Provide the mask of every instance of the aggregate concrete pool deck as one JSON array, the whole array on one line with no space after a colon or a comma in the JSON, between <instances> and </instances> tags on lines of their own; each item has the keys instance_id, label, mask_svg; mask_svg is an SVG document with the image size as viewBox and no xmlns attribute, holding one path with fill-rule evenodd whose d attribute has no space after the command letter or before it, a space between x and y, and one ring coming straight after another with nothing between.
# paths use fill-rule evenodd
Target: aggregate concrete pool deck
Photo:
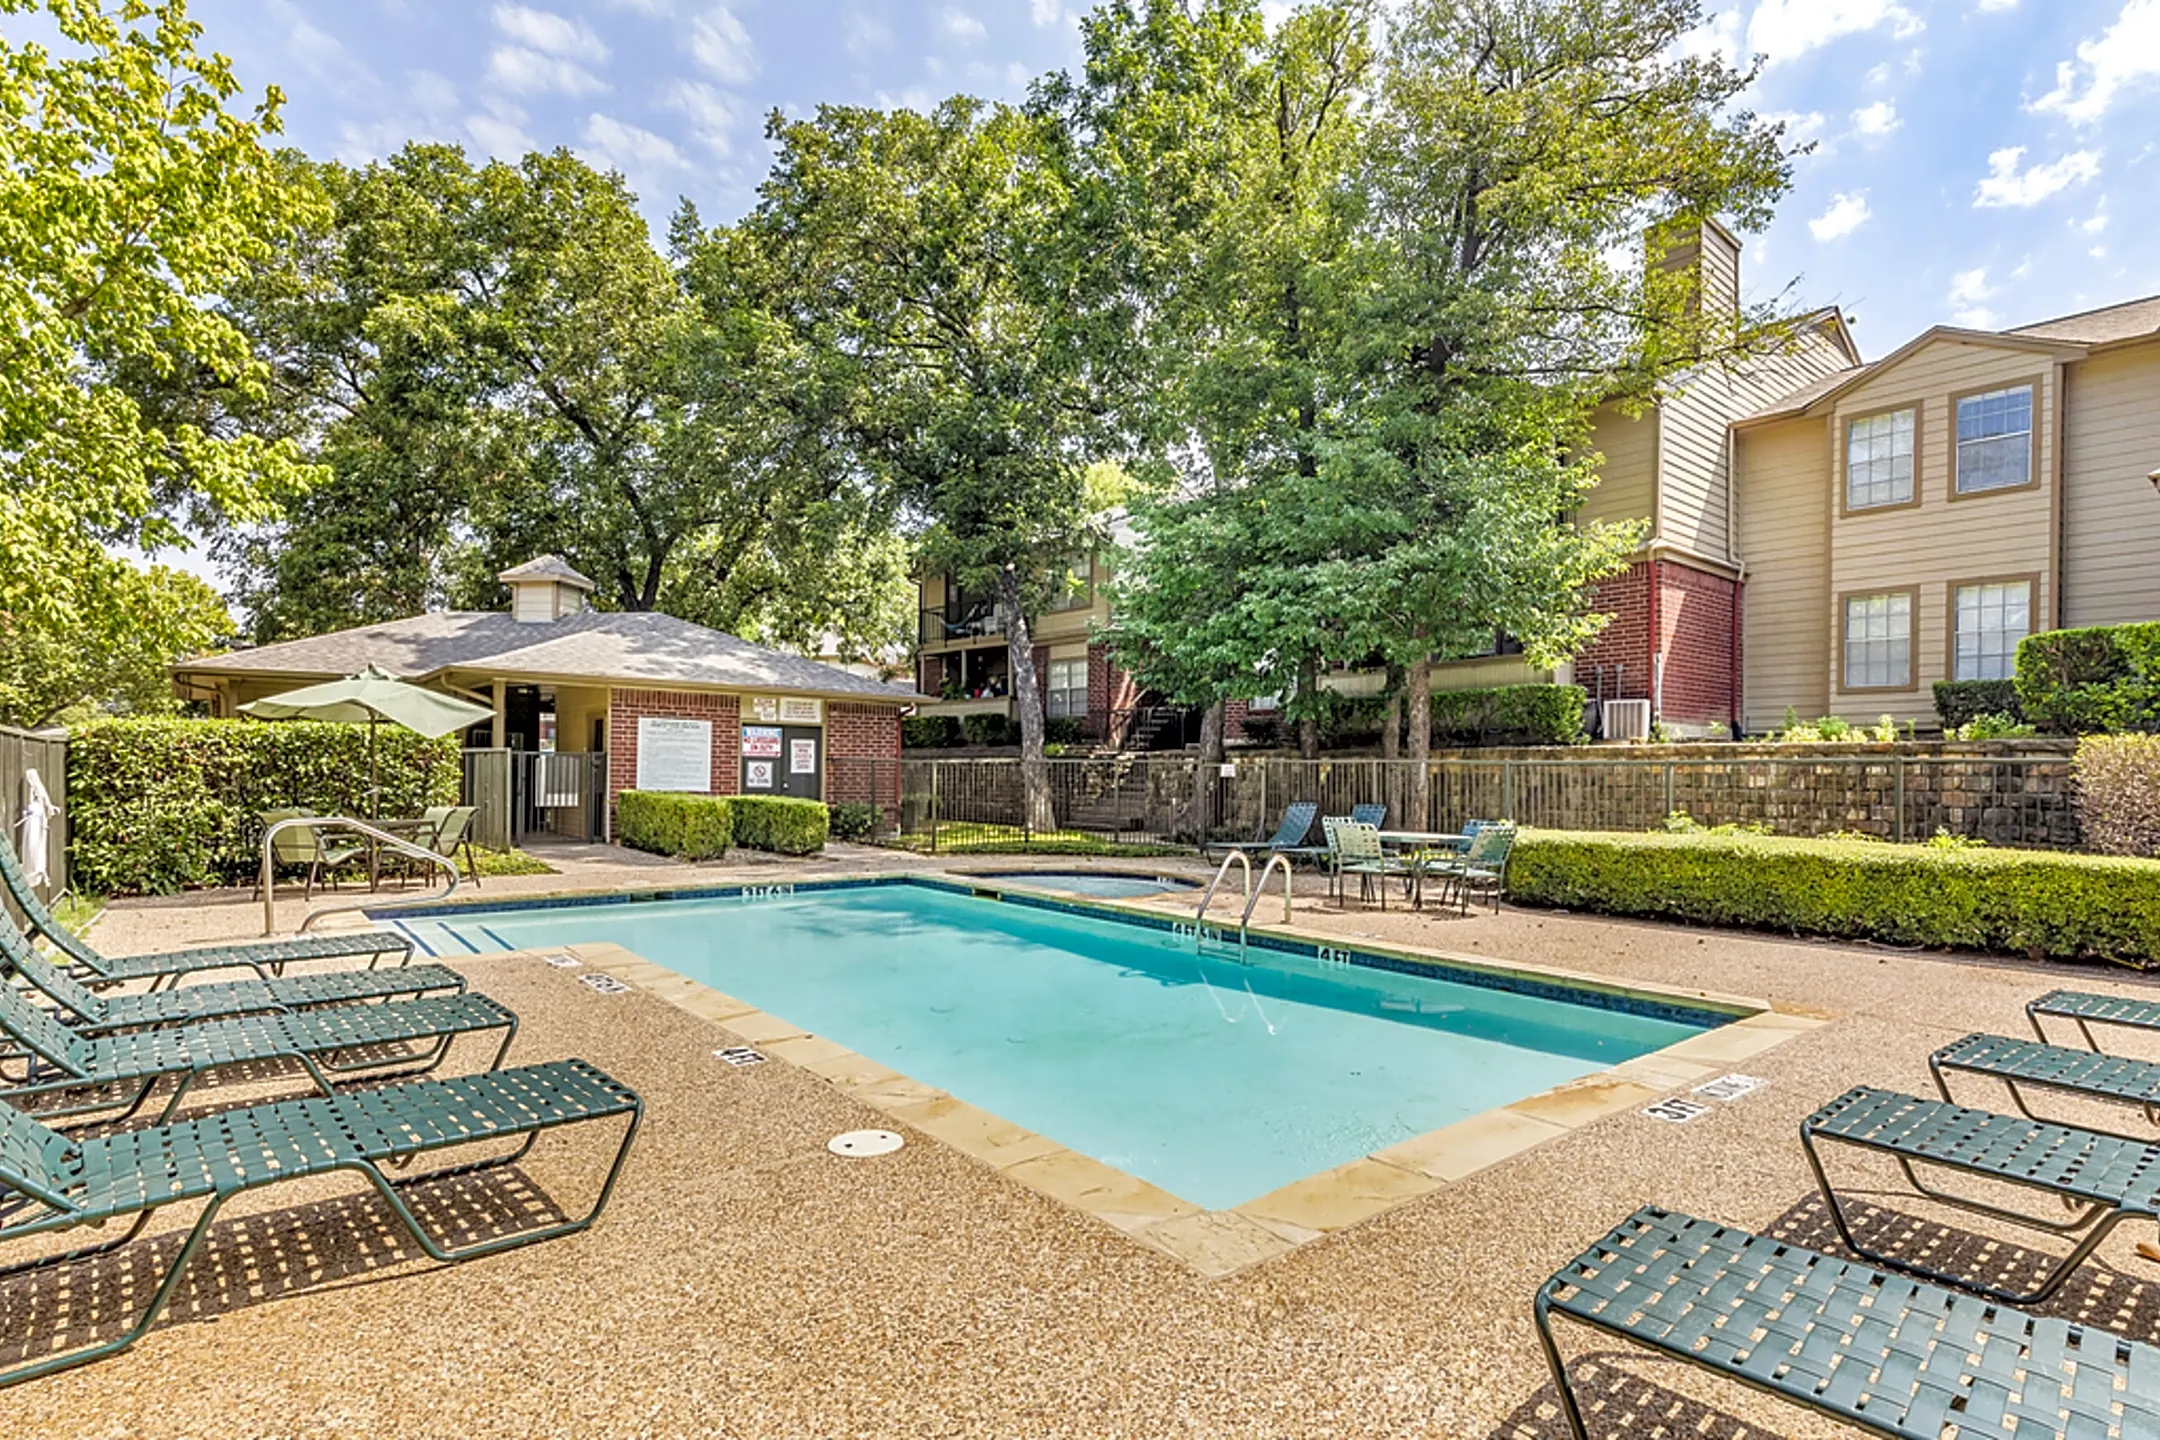
<instances>
[{"instance_id":1,"label":"aggregate concrete pool deck","mask_svg":"<svg viewBox=\"0 0 2160 1440\"><path fill-rule=\"evenodd\" d=\"M357 1183L328 1179L258 1193L231 1207L183 1282L166 1321L127 1354L5 1393L14 1430L48 1436L1408 1436L1514 1440L1562 1434L1528 1317L1531 1294L1550 1271L1647 1200L1836 1250L1795 1137L1804 1114L1861 1081L1927 1093L1926 1053L1972 1029L2021 1034L2023 1001L2056 984L2160 997L2160 986L2119 970L2032 965L1506 910L1496 917L1334 909L1305 877L1292 924L1319 933L1599 976L1616 983L1758 996L1785 1014L1827 1020L1733 1066L1768 1083L1683 1125L1653 1119L1632 1103L1314 1239L1216 1277L1115 1228L787 1059L736 1069L713 1052L735 1044L780 1045L685 1009L666 974L594 955L633 989L606 996L530 956L474 958L458 966L525 1019L511 1063L580 1054L640 1088L647 1122L608 1213L587 1234L450 1268L429 1264ZM1851 1434L1777 1402L1575 1332L1562 1337L1600 1437L1801 1437ZM0 1283L0 1363L110 1332L193 1216L161 1217L149 1238L107 1260ZM425 1210L458 1235L520 1225L588 1198L613 1131L545 1143L524 1167L435 1186ZM2001 1280L2035 1264L2035 1239L1895 1192L1893 1170L1849 1162L1877 1237ZM2134 1256L2127 1227L2044 1310L2145 1338L2160 1336L2160 1269ZM116 905L93 934L114 953L253 934L262 914L241 895ZM486 882L483 896L665 884L650 864L594 854L550 876ZM901 1129L906 1148L875 1159L841 1159L825 1149L832 1135L872 1125ZM697 872L700 884L781 873L763 865ZM201 1090L207 1106L275 1082ZM848 857L812 873L910 862Z\"/></svg>"}]
</instances>

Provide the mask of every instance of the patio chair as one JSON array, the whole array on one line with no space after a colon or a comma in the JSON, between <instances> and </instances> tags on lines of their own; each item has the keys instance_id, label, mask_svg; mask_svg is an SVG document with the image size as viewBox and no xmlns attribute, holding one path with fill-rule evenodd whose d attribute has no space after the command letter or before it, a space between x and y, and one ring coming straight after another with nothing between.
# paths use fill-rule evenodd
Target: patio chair
<instances>
[{"instance_id":1,"label":"patio chair","mask_svg":"<svg viewBox=\"0 0 2160 1440\"><path fill-rule=\"evenodd\" d=\"M1420 862L1387 853L1380 842L1378 828L1343 817L1327 817L1322 821L1330 852L1331 894L1339 906L1345 903L1343 876L1353 874L1359 876L1362 902L1369 904L1377 891L1382 909L1386 909L1386 891L1388 879L1401 879L1416 892L1424 870Z\"/></svg>"},{"instance_id":2,"label":"patio chair","mask_svg":"<svg viewBox=\"0 0 2160 1440\"><path fill-rule=\"evenodd\" d=\"M160 1118L169 1119L198 1077L222 1066L273 1060L296 1060L324 1095L334 1093L329 1076L372 1073L376 1080L428 1073L442 1063L458 1035L498 1030L504 1035L487 1069L499 1068L519 1027L517 1015L484 995L469 993L376 1004L269 1013L92 1036L80 1035L7 984L0 984L0 1028L23 1061L20 1075L0 1079L0 1097L19 1106L76 1091L132 1086L117 1099L95 1099L38 1111L44 1119L119 1111L114 1123L133 1117L162 1078L178 1078ZM405 1046L426 1041L429 1048L414 1056ZM392 1075L381 1073L416 1060L420 1062ZM361 1051L359 1058L337 1060L343 1051Z\"/></svg>"},{"instance_id":3,"label":"patio chair","mask_svg":"<svg viewBox=\"0 0 2160 1440\"><path fill-rule=\"evenodd\" d=\"M1269 855L1282 854L1292 857L1322 857L1328 853L1326 846L1309 846L1306 842L1319 808L1315 802L1299 801L1286 805L1281 821L1272 837L1256 845L1245 845L1227 842L1213 842L1202 846L1203 853L1226 853L1233 849L1264 849Z\"/></svg>"},{"instance_id":4,"label":"patio chair","mask_svg":"<svg viewBox=\"0 0 2160 1440\"><path fill-rule=\"evenodd\" d=\"M2010 1304L2036 1303L2050 1297L2118 1225L2127 1220L2160 1220L2160 1145L1868 1087L1856 1087L1814 1113L1802 1125L1802 1145L1842 1243L1871 1262L1962 1288ZM1945 1205L2063 1237L2083 1236L2028 1292L2014 1292L1878 1251L1855 1237L1822 1162L1818 1147L1827 1140L1892 1157L1918 1195ZM1951 1192L1916 1175L1915 1164L1978 1178L1988 1183L2036 1190L2060 1203L2051 1214L2034 1214Z\"/></svg>"},{"instance_id":5,"label":"patio chair","mask_svg":"<svg viewBox=\"0 0 2160 1440\"><path fill-rule=\"evenodd\" d=\"M1482 891L1491 894L1493 910L1497 914L1505 885L1506 866L1517 831L1513 822L1481 823L1460 855L1443 858L1433 862L1431 873L1443 877L1453 889L1458 899L1460 913L1467 915L1472 891Z\"/></svg>"},{"instance_id":6,"label":"patio chair","mask_svg":"<svg viewBox=\"0 0 2160 1440\"><path fill-rule=\"evenodd\" d=\"M324 888L334 888L339 875L345 868L366 861L371 852L371 845L365 842L339 842L327 840L311 826L297 826L279 832L270 838L272 857L272 884L279 868L304 868L303 900L308 900L319 882L327 882ZM310 812L295 809L264 811L259 816L266 830L280 821L307 817ZM255 893L259 898L262 880L258 877Z\"/></svg>"},{"instance_id":7,"label":"patio chair","mask_svg":"<svg viewBox=\"0 0 2160 1440\"><path fill-rule=\"evenodd\" d=\"M1948 1082L1950 1073L1979 1074L2001 1083L2018 1113L2029 1118L2045 1120L2031 1109L2025 1095L2026 1086L2137 1106L2149 1124L2160 1126L2160 1063L1978 1032L1937 1050L1929 1058L1929 1067L1943 1100L1954 1101Z\"/></svg>"},{"instance_id":8,"label":"patio chair","mask_svg":"<svg viewBox=\"0 0 2160 1440\"><path fill-rule=\"evenodd\" d=\"M255 979L102 997L38 953L4 916L0 916L0 962L57 1006L64 1024L83 1035L251 1014L463 991L467 982L460 973L438 964L411 965L382 970L335 971L267 980Z\"/></svg>"},{"instance_id":9,"label":"patio chair","mask_svg":"<svg viewBox=\"0 0 2160 1440\"><path fill-rule=\"evenodd\" d=\"M2160 1002L2132 999L2102 994L2057 989L2029 1001L2025 1008L2029 1023L2040 1041L2050 1040L2041 1024L2042 1016L2071 1019L2088 1048L2097 1052L2102 1049L2091 1028L2095 1023L2149 1031L2160 1031Z\"/></svg>"},{"instance_id":10,"label":"patio chair","mask_svg":"<svg viewBox=\"0 0 2160 1440\"><path fill-rule=\"evenodd\" d=\"M426 814L433 818L438 807L443 811L429 845L433 852L450 860L454 868L458 854L462 850L469 879L477 889L481 881L471 837L472 823L477 813L477 806L430 807Z\"/></svg>"},{"instance_id":11,"label":"patio chair","mask_svg":"<svg viewBox=\"0 0 2160 1440\"><path fill-rule=\"evenodd\" d=\"M24 918L27 932L46 941L65 957L73 977L96 990L146 978L154 989L177 986L183 976L218 970L246 969L262 980L282 975L286 965L302 961L367 959L372 970L388 955L397 954L399 966L409 964L413 946L409 938L388 930L369 930L341 934L244 943L122 957L106 957L58 921L28 882L10 846L0 842L0 881Z\"/></svg>"},{"instance_id":12,"label":"patio chair","mask_svg":"<svg viewBox=\"0 0 2160 1440\"><path fill-rule=\"evenodd\" d=\"M1938 1440L1953 1430L1965 1440L2042 1440L2121 1440L2160 1433L2160 1348L2060 1319L2043 1318L1734 1227L1646 1206L1553 1275L1534 1298L1534 1320L1567 1426L1576 1440L1590 1436L1552 1331L1556 1315L1892 1440Z\"/></svg>"},{"instance_id":13,"label":"patio chair","mask_svg":"<svg viewBox=\"0 0 2160 1440\"><path fill-rule=\"evenodd\" d=\"M159 1207L201 1200L208 1202L154 1284L145 1282L149 1298L125 1332L95 1345L18 1364L0 1373L1 1387L103 1358L133 1345L157 1319L225 1201L241 1193L311 1176L350 1171L366 1178L429 1257L440 1263L463 1261L583 1231L594 1223L612 1194L642 1117L638 1093L580 1059L324 1097L260 1104L174 1125L77 1140L7 1107L0 1111L0 1243L124 1221L126 1232L100 1243L0 1267L0 1277L56 1267L118 1250L140 1234ZM418 1185L517 1163L546 1131L576 1123L625 1116L628 1124L592 1206L584 1214L535 1229L448 1246L425 1228L404 1195ZM487 1141L519 1141L509 1154L395 1178L389 1173L427 1154Z\"/></svg>"},{"instance_id":14,"label":"patio chair","mask_svg":"<svg viewBox=\"0 0 2160 1440\"><path fill-rule=\"evenodd\" d=\"M1366 803L1353 805L1348 818L1354 823L1370 826L1376 830L1385 828L1387 814L1389 807L1384 803Z\"/></svg>"}]
</instances>

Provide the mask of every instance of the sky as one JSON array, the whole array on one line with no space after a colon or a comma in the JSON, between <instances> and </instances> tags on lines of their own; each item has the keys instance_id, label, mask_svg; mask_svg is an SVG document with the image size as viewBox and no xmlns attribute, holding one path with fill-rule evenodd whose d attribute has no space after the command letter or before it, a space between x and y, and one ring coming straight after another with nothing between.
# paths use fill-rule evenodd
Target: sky
<instances>
[{"instance_id":1,"label":"sky","mask_svg":"<svg viewBox=\"0 0 2160 1440\"><path fill-rule=\"evenodd\" d=\"M1685 45L1765 62L1747 104L1814 145L1769 230L1749 239L1742 273L1750 298L1846 309L1866 355L1882 355L1934 323L2006 328L2160 291L2160 0L1705 0L1705 23ZM1077 0L195 0L192 11L253 92L275 82L288 94L287 137L309 152L361 163L413 139L449 140L493 156L563 146L627 176L659 234L680 196L692 198L708 222L732 220L749 208L769 156L762 125L772 109L802 114L821 102L923 106L954 92L1018 100L1036 74L1078 64Z\"/></svg>"}]
</instances>

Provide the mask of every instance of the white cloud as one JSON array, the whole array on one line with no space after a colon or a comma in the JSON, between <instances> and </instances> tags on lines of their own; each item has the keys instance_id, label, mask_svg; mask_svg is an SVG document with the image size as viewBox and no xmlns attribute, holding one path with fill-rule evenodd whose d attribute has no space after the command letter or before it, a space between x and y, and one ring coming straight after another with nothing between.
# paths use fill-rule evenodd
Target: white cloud
<instances>
[{"instance_id":1,"label":"white cloud","mask_svg":"<svg viewBox=\"0 0 2160 1440\"><path fill-rule=\"evenodd\" d=\"M2074 222L2082 232L2088 235L2097 235L2106 229L2109 220L2105 196L2104 196L2091 216L2080 222Z\"/></svg>"},{"instance_id":2,"label":"white cloud","mask_svg":"<svg viewBox=\"0 0 2160 1440\"><path fill-rule=\"evenodd\" d=\"M2076 60L2058 62L2056 87L2031 105L2032 110L2057 113L2080 127L2097 121L2124 92L2160 76L2160 0L2126 0L2115 22L2100 37L2081 42L2076 48Z\"/></svg>"},{"instance_id":3,"label":"white cloud","mask_svg":"<svg viewBox=\"0 0 2160 1440\"><path fill-rule=\"evenodd\" d=\"M1737 65L1739 61L1742 15L1738 9L1715 11L1695 27L1681 36L1677 47L1681 55L1688 58L1715 58L1728 65Z\"/></svg>"},{"instance_id":4,"label":"white cloud","mask_svg":"<svg viewBox=\"0 0 2160 1440\"><path fill-rule=\"evenodd\" d=\"M614 8L631 10L650 16L665 16L671 13L671 7L668 0L608 0Z\"/></svg>"},{"instance_id":5,"label":"white cloud","mask_svg":"<svg viewBox=\"0 0 2160 1440\"><path fill-rule=\"evenodd\" d=\"M605 168L631 173L656 169L679 169L687 166L685 158L673 143L660 135L596 111L589 116L583 132L584 143Z\"/></svg>"},{"instance_id":6,"label":"white cloud","mask_svg":"<svg viewBox=\"0 0 2160 1440\"><path fill-rule=\"evenodd\" d=\"M2089 249L2088 253L2090 257L2097 260L2106 258L2108 251L2106 245L2095 245Z\"/></svg>"},{"instance_id":7,"label":"white cloud","mask_svg":"<svg viewBox=\"0 0 2160 1440\"><path fill-rule=\"evenodd\" d=\"M1032 0L1031 13L1033 23L1039 27L1048 27L1070 22L1073 17L1061 0Z\"/></svg>"},{"instance_id":8,"label":"white cloud","mask_svg":"<svg viewBox=\"0 0 2160 1440\"><path fill-rule=\"evenodd\" d=\"M699 82L678 80L669 87L665 104L688 119L694 137L718 158L727 159L734 154L734 133L744 117L744 109L734 97L715 87Z\"/></svg>"},{"instance_id":9,"label":"white cloud","mask_svg":"<svg viewBox=\"0 0 2160 1440\"><path fill-rule=\"evenodd\" d=\"M1977 329L1991 329L1997 323L1998 315L1983 303L1997 294L1997 288L1989 284L1987 268L1983 266L1955 273L1946 299L1953 308L1952 319L1954 324Z\"/></svg>"},{"instance_id":10,"label":"white cloud","mask_svg":"<svg viewBox=\"0 0 2160 1440\"><path fill-rule=\"evenodd\" d=\"M842 43L849 54L858 58L867 58L884 49L893 40L892 32L883 22L865 9L850 7L843 15L841 25Z\"/></svg>"},{"instance_id":11,"label":"white cloud","mask_svg":"<svg viewBox=\"0 0 2160 1440\"><path fill-rule=\"evenodd\" d=\"M2024 208L2033 206L2063 190L2095 179L2100 171L2098 151L2081 150L2068 153L2051 163L2033 166L2021 172L2018 168L2026 148L2010 147L1992 152L1989 157L1990 174L1979 182L1974 199L1974 208Z\"/></svg>"},{"instance_id":12,"label":"white cloud","mask_svg":"<svg viewBox=\"0 0 2160 1440\"><path fill-rule=\"evenodd\" d=\"M1997 12L2015 9L2020 0L1978 0L1978 12Z\"/></svg>"},{"instance_id":13,"label":"white cloud","mask_svg":"<svg viewBox=\"0 0 2160 1440\"><path fill-rule=\"evenodd\" d=\"M1842 37L1887 27L1896 38L1908 37L1924 27L1918 16L1894 0L1762 0L1748 25L1747 38L1749 51L1765 55L1771 65L1793 59Z\"/></svg>"},{"instance_id":14,"label":"white cloud","mask_svg":"<svg viewBox=\"0 0 2160 1440\"><path fill-rule=\"evenodd\" d=\"M446 77L436 72L425 70L408 72L408 92L414 107L423 115L435 115L455 110L459 101L459 94L454 84Z\"/></svg>"},{"instance_id":15,"label":"white cloud","mask_svg":"<svg viewBox=\"0 0 2160 1440\"><path fill-rule=\"evenodd\" d=\"M1890 68L1887 62L1882 62L1872 67L1863 78L1869 86L1878 88L1888 83L1891 76Z\"/></svg>"},{"instance_id":16,"label":"white cloud","mask_svg":"<svg viewBox=\"0 0 2160 1440\"><path fill-rule=\"evenodd\" d=\"M1808 222L1811 233L1817 241L1835 240L1853 232L1870 218L1871 212L1867 204L1865 191L1845 192L1834 196L1826 212Z\"/></svg>"},{"instance_id":17,"label":"white cloud","mask_svg":"<svg viewBox=\"0 0 2160 1440\"><path fill-rule=\"evenodd\" d=\"M1767 113L1759 117L1764 122L1784 125L1784 139L1795 143L1812 141L1820 136L1826 119L1820 112L1780 111Z\"/></svg>"},{"instance_id":18,"label":"white cloud","mask_svg":"<svg viewBox=\"0 0 2160 1440\"><path fill-rule=\"evenodd\" d=\"M741 22L726 5L718 5L694 21L690 31L690 50L696 61L726 84L744 84L756 77L759 67L751 38Z\"/></svg>"},{"instance_id":19,"label":"white cloud","mask_svg":"<svg viewBox=\"0 0 2160 1440\"><path fill-rule=\"evenodd\" d=\"M575 61L519 46L500 46L491 54L486 79L491 84L514 93L538 93L554 91L570 95L586 94L608 88L603 81Z\"/></svg>"},{"instance_id":20,"label":"white cloud","mask_svg":"<svg viewBox=\"0 0 2160 1440\"><path fill-rule=\"evenodd\" d=\"M948 37L965 44L972 44L984 38L987 32L983 22L965 10L955 6L947 6L940 13L938 19L939 26Z\"/></svg>"},{"instance_id":21,"label":"white cloud","mask_svg":"<svg viewBox=\"0 0 2160 1440\"><path fill-rule=\"evenodd\" d=\"M1865 135L1886 135L1896 130L1902 122L1893 103L1882 99L1852 112L1851 119L1858 133Z\"/></svg>"},{"instance_id":22,"label":"white cloud","mask_svg":"<svg viewBox=\"0 0 2160 1440\"><path fill-rule=\"evenodd\" d=\"M466 118L465 128L475 145L486 154L497 158L514 160L538 148L536 143L522 128L524 117L521 111L512 106L493 105L487 113L477 113Z\"/></svg>"},{"instance_id":23,"label":"white cloud","mask_svg":"<svg viewBox=\"0 0 2160 1440\"><path fill-rule=\"evenodd\" d=\"M491 13L496 28L512 41L549 54L597 63L606 59L609 52L604 42L585 24L554 13L516 4L497 4Z\"/></svg>"}]
</instances>

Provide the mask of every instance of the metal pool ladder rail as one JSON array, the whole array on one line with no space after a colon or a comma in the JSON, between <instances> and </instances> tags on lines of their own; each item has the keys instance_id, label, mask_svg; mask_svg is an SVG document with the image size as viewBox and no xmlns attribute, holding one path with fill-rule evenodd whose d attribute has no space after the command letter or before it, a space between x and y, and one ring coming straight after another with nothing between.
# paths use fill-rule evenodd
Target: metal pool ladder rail
<instances>
[{"instance_id":1,"label":"metal pool ladder rail","mask_svg":"<svg viewBox=\"0 0 2160 1440\"><path fill-rule=\"evenodd\" d=\"M1196 955L1203 948L1206 934L1206 916L1215 894L1232 863L1237 863L1243 870L1244 897L1247 901L1246 912L1249 916L1253 894L1253 876L1248 855L1241 849L1233 848L1223 859L1196 910L1194 932Z\"/></svg>"},{"instance_id":2,"label":"metal pool ladder rail","mask_svg":"<svg viewBox=\"0 0 2160 1440\"><path fill-rule=\"evenodd\" d=\"M1267 878L1279 864L1284 875L1283 890L1283 924L1290 924L1292 917L1292 873L1289 859L1280 853L1272 854L1262 870L1257 884L1248 895L1240 923L1240 938L1241 952L1246 943L1246 934L1253 911L1264 895Z\"/></svg>"}]
</instances>

